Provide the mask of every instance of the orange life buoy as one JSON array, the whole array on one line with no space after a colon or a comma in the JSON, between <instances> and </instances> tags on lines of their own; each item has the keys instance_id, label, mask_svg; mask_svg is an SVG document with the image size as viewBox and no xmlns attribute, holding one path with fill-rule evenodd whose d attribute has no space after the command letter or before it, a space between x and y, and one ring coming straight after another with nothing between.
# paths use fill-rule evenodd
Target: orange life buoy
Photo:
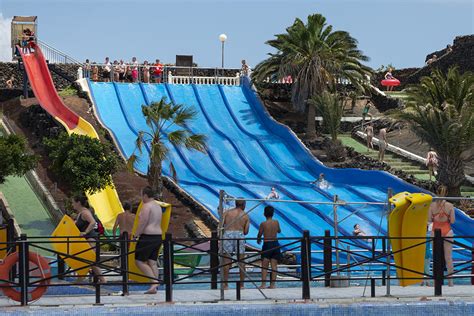
<instances>
[{"instance_id":1,"label":"orange life buoy","mask_svg":"<svg viewBox=\"0 0 474 316\"><path fill-rule=\"evenodd\" d=\"M46 291L49 284L50 284L51 270L48 262L45 258L38 254L33 252L28 252L28 260L36 265L40 271L42 280L38 283L40 284L34 288L34 290L28 293L28 301L33 301L39 299ZM0 280L8 280L10 271L14 265L16 265L19 260L19 256L18 252L14 252L6 257L2 265L0 265ZM15 285L11 283L1 283L0 287L6 296L7 296L13 300L20 302L21 300L21 292L14 288Z\"/></svg>"}]
</instances>

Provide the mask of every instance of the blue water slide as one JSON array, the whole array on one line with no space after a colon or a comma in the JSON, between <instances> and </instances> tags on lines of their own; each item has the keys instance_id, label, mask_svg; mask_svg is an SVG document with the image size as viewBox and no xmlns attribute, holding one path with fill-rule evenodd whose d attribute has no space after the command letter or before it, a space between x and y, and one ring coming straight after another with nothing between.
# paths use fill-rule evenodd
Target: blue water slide
<instances>
[{"instance_id":1,"label":"blue water slide","mask_svg":"<svg viewBox=\"0 0 474 316\"><path fill-rule=\"evenodd\" d=\"M139 131L151 132L142 113L142 107L165 98L169 102L192 107L196 112L196 118L186 126L189 130L206 136L206 154L164 143L170 151L169 160L163 164L164 175L170 175L169 163L172 162L177 174L179 186L217 217L218 192L221 188L234 197L263 198L269 193L271 187L275 187L283 200L314 200L324 202L333 201L335 194L340 199L353 202L385 201L388 188L392 188L395 193L402 191L418 192L423 191L385 172L354 169L332 169L326 167L312 156L309 151L286 126L279 124L271 118L247 82L240 86L100 83L90 83L100 122L110 130L122 154L127 157L136 152L135 139ZM276 218L281 222L282 236L290 237L300 236L303 230L310 230L312 235L322 235L325 229L333 229L333 210L331 205L286 204L267 201L250 214L251 225L249 236L256 236L259 223L264 220L263 208L266 204L276 207ZM386 234L385 208L380 205L346 205L338 208L339 219L348 218L339 225L341 234L350 235L354 224L358 223L369 235ZM473 221L461 212L456 212L457 219L454 229L456 234L468 235L474 227ZM148 168L149 144L145 145L137 170L144 175ZM322 189L310 183L323 173L330 184L329 188ZM248 209L257 203L248 202ZM177 126L172 126L167 132L175 130ZM250 246L257 246L255 242L250 242ZM367 246L360 242L359 247Z\"/></svg>"}]
</instances>

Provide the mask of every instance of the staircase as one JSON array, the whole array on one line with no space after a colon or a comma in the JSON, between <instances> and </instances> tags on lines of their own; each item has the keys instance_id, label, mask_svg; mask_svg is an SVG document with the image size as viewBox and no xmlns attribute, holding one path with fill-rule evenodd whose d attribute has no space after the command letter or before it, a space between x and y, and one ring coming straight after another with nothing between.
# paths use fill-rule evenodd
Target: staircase
<instances>
[{"instance_id":1,"label":"staircase","mask_svg":"<svg viewBox=\"0 0 474 316\"><path fill-rule=\"evenodd\" d=\"M429 180L429 172L425 166L417 162L415 162L386 151L385 153L384 162L391 166L392 168L403 171L408 174L412 175L416 178L420 180ZM349 135L340 135L338 138L344 146L351 147L355 149L355 151L366 156L376 160L378 159L378 150L368 150L366 146L353 138ZM461 194L464 196L469 196L474 197L474 186L461 186ZM435 180L434 178L431 180Z\"/></svg>"},{"instance_id":2,"label":"staircase","mask_svg":"<svg viewBox=\"0 0 474 316\"><path fill-rule=\"evenodd\" d=\"M47 61L50 71L58 75L67 81L73 83L77 78L77 72L78 68L84 65L69 55L59 50L40 40L38 40L37 43L40 47Z\"/></svg>"}]
</instances>

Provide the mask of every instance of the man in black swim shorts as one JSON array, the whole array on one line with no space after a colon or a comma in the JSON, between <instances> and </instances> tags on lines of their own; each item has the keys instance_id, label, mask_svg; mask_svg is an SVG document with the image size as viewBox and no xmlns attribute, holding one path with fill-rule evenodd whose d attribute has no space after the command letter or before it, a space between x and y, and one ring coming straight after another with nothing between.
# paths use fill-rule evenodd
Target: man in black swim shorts
<instances>
[{"instance_id":1,"label":"man in black swim shorts","mask_svg":"<svg viewBox=\"0 0 474 316\"><path fill-rule=\"evenodd\" d=\"M138 239L135 255L135 262L137 266L146 276L150 278L150 282L154 282L144 294L156 294L158 285L158 271L157 262L158 254L162 241L162 232L161 228L162 212L162 208L154 199L154 195L153 190L149 187L145 187L142 191L142 208L139 214L139 224L135 234Z\"/></svg>"}]
</instances>

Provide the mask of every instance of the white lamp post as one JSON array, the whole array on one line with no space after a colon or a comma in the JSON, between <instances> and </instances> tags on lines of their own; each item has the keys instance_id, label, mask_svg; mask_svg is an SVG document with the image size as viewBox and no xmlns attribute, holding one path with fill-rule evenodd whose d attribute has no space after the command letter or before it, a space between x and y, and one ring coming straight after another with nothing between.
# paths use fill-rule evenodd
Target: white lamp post
<instances>
[{"instance_id":1,"label":"white lamp post","mask_svg":"<svg viewBox=\"0 0 474 316\"><path fill-rule=\"evenodd\" d=\"M224 46L225 42L227 39L227 35L225 34L220 34L219 37L219 39L222 44L222 55L221 62L222 60L221 67L222 68L224 68Z\"/></svg>"}]
</instances>

